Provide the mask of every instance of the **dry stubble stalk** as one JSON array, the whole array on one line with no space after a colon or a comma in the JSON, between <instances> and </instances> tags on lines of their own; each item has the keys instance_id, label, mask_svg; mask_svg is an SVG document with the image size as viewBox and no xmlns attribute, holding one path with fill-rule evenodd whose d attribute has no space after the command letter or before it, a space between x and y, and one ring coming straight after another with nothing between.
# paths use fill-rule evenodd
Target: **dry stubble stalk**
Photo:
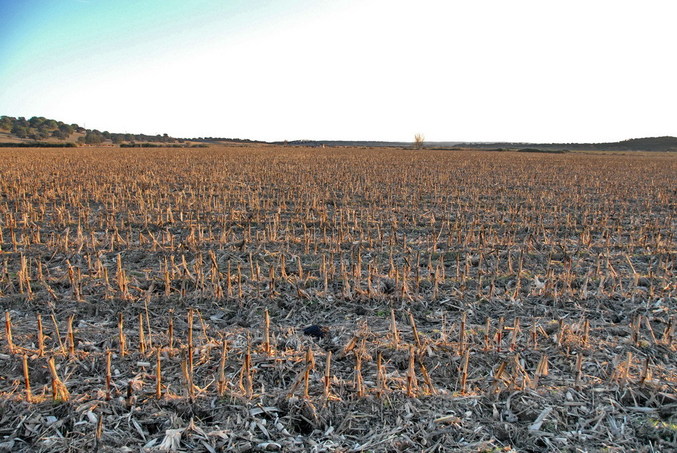
<instances>
[{"instance_id":1,"label":"dry stubble stalk","mask_svg":"<svg viewBox=\"0 0 677 453\"><path fill-rule=\"evenodd\" d=\"M377 395L380 397L386 393L386 385L387 387L386 378L386 374L383 366L382 359L382 353L378 351L377 360Z\"/></svg>"},{"instance_id":2,"label":"dry stubble stalk","mask_svg":"<svg viewBox=\"0 0 677 453\"><path fill-rule=\"evenodd\" d=\"M28 358L26 354L24 354L22 363L23 367L23 374L25 386L26 401L30 403L32 402L32 395L30 381L28 362Z\"/></svg>"},{"instance_id":3,"label":"dry stubble stalk","mask_svg":"<svg viewBox=\"0 0 677 453\"><path fill-rule=\"evenodd\" d=\"M161 358L161 351L160 347L156 347L156 378L155 395L158 400L162 397L162 381Z\"/></svg>"},{"instance_id":4,"label":"dry stubble stalk","mask_svg":"<svg viewBox=\"0 0 677 453\"><path fill-rule=\"evenodd\" d=\"M38 356L41 357L44 355L44 336L43 331L42 318L39 312L36 316L37 320L37 333L38 351Z\"/></svg>"},{"instance_id":5,"label":"dry stubble stalk","mask_svg":"<svg viewBox=\"0 0 677 453\"><path fill-rule=\"evenodd\" d=\"M629 379L630 375L630 371L632 366L633 356L633 352L629 351L628 350L625 362L623 363L622 370L621 379L620 379L622 383L627 383Z\"/></svg>"},{"instance_id":6,"label":"dry stubble stalk","mask_svg":"<svg viewBox=\"0 0 677 453\"><path fill-rule=\"evenodd\" d=\"M225 368L226 361L227 357L227 342L225 338L223 338L222 341L221 355L218 372L217 390L218 396L222 397L224 395L226 387Z\"/></svg>"},{"instance_id":7,"label":"dry stubble stalk","mask_svg":"<svg viewBox=\"0 0 677 453\"><path fill-rule=\"evenodd\" d=\"M490 333L490 329L491 325L489 317L487 317L485 321L484 338L485 348L484 346L485 351L488 351L491 347Z\"/></svg>"},{"instance_id":8,"label":"dry stubble stalk","mask_svg":"<svg viewBox=\"0 0 677 453\"><path fill-rule=\"evenodd\" d=\"M514 320L513 327L511 335L510 344L510 348L511 350L515 350L518 339L518 337L520 329L520 322L519 317L515 317Z\"/></svg>"},{"instance_id":9,"label":"dry stubble stalk","mask_svg":"<svg viewBox=\"0 0 677 453\"><path fill-rule=\"evenodd\" d=\"M123 267L121 258L121 254L117 254L117 265L116 280L118 285L118 289L120 293L122 299L126 300L130 298L128 291L127 280L126 273Z\"/></svg>"},{"instance_id":10,"label":"dry stubble stalk","mask_svg":"<svg viewBox=\"0 0 677 453\"><path fill-rule=\"evenodd\" d=\"M187 367L190 378L190 383L191 389L193 389L194 365L194 353L193 330L194 312L192 308L189 308L187 315L188 328L187 353Z\"/></svg>"},{"instance_id":11,"label":"dry stubble stalk","mask_svg":"<svg viewBox=\"0 0 677 453\"><path fill-rule=\"evenodd\" d=\"M246 352L244 356L242 369L240 379L240 385L244 390L245 394L248 399L251 399L253 395L253 379L251 367L251 351L248 345ZM243 386L243 380L246 385L247 386Z\"/></svg>"},{"instance_id":12,"label":"dry stubble stalk","mask_svg":"<svg viewBox=\"0 0 677 453\"><path fill-rule=\"evenodd\" d=\"M53 396L53 400L59 402L67 402L70 397L69 393L66 387L59 377L57 373L54 357L50 357L48 360L48 367L51 375Z\"/></svg>"},{"instance_id":13,"label":"dry stubble stalk","mask_svg":"<svg viewBox=\"0 0 677 453\"><path fill-rule=\"evenodd\" d=\"M409 313L409 318L415 343L417 348L419 349L423 346L422 345L418 332L414 318L412 313L410 311Z\"/></svg>"},{"instance_id":14,"label":"dry stubble stalk","mask_svg":"<svg viewBox=\"0 0 677 453\"><path fill-rule=\"evenodd\" d=\"M264 352L269 356L271 352L270 337L270 319L268 310L266 309L264 313L264 342L263 346L264 348Z\"/></svg>"},{"instance_id":15,"label":"dry stubble stalk","mask_svg":"<svg viewBox=\"0 0 677 453\"><path fill-rule=\"evenodd\" d=\"M415 369L415 356L414 347L410 345L409 350L409 364L406 379L407 379L406 392L408 397L413 397L417 384Z\"/></svg>"},{"instance_id":16,"label":"dry stubble stalk","mask_svg":"<svg viewBox=\"0 0 677 453\"><path fill-rule=\"evenodd\" d=\"M227 293L226 293L228 297L232 297L233 296L232 277L231 262L232 261L228 260L227 269L226 283L227 287Z\"/></svg>"},{"instance_id":17,"label":"dry stubble stalk","mask_svg":"<svg viewBox=\"0 0 677 453\"><path fill-rule=\"evenodd\" d=\"M190 402L193 402L194 398L194 388L191 370L189 370L189 361L187 356L186 351L182 354L181 367L183 376L186 387L187 394Z\"/></svg>"},{"instance_id":18,"label":"dry stubble stalk","mask_svg":"<svg viewBox=\"0 0 677 453\"><path fill-rule=\"evenodd\" d=\"M237 278L238 284L238 301L242 302L244 296L243 291L243 282L241 266L238 262L238 280Z\"/></svg>"},{"instance_id":19,"label":"dry stubble stalk","mask_svg":"<svg viewBox=\"0 0 677 453\"><path fill-rule=\"evenodd\" d=\"M310 373L314 366L314 359L312 350L309 346L306 353L306 365L304 375L304 398L307 399L309 398L309 393Z\"/></svg>"},{"instance_id":20,"label":"dry stubble stalk","mask_svg":"<svg viewBox=\"0 0 677 453\"><path fill-rule=\"evenodd\" d=\"M633 320L631 328L632 330L632 341L634 345L638 345L637 344L639 340L639 331L642 321L642 315L637 315Z\"/></svg>"},{"instance_id":21,"label":"dry stubble stalk","mask_svg":"<svg viewBox=\"0 0 677 453\"><path fill-rule=\"evenodd\" d=\"M75 344L73 324L74 316L75 315L71 315L68 319L67 330L67 337L68 353L72 358L75 354Z\"/></svg>"},{"instance_id":22,"label":"dry stubble stalk","mask_svg":"<svg viewBox=\"0 0 677 453\"><path fill-rule=\"evenodd\" d=\"M143 314L139 312L139 320L138 324L139 336L139 352L141 356L145 356L146 348L146 344L144 330L144 323Z\"/></svg>"},{"instance_id":23,"label":"dry stubble stalk","mask_svg":"<svg viewBox=\"0 0 677 453\"><path fill-rule=\"evenodd\" d=\"M126 394L125 403L128 409L131 409L134 401L133 400L133 392L134 390L133 385L133 381L134 380L130 379L127 384L127 389Z\"/></svg>"},{"instance_id":24,"label":"dry stubble stalk","mask_svg":"<svg viewBox=\"0 0 677 453\"><path fill-rule=\"evenodd\" d=\"M169 297L171 293L171 281L169 272L166 269L164 272L164 291L165 297Z\"/></svg>"},{"instance_id":25,"label":"dry stubble stalk","mask_svg":"<svg viewBox=\"0 0 677 453\"><path fill-rule=\"evenodd\" d=\"M465 348L465 332L466 326L467 314L468 313L464 312L461 317L460 325L459 330L459 343L458 352L459 356L462 355Z\"/></svg>"},{"instance_id":26,"label":"dry stubble stalk","mask_svg":"<svg viewBox=\"0 0 677 453\"><path fill-rule=\"evenodd\" d=\"M496 350L497 352L501 352L502 337L503 333L504 325L504 318L500 316L499 320L496 333Z\"/></svg>"},{"instance_id":27,"label":"dry stubble stalk","mask_svg":"<svg viewBox=\"0 0 677 453\"><path fill-rule=\"evenodd\" d=\"M94 451L98 452L99 450L102 437L103 433L103 413L99 413L97 423L97 425L95 433L95 442Z\"/></svg>"},{"instance_id":28,"label":"dry stubble stalk","mask_svg":"<svg viewBox=\"0 0 677 453\"><path fill-rule=\"evenodd\" d=\"M538 385L539 379L548 375L549 373L548 356L545 354L543 354L540 359L538 363L534 377L531 383L532 388L536 389Z\"/></svg>"},{"instance_id":29,"label":"dry stubble stalk","mask_svg":"<svg viewBox=\"0 0 677 453\"><path fill-rule=\"evenodd\" d=\"M152 284L148 291L145 299L144 300L144 307L146 327L146 333L147 331L146 339L147 347L152 350L153 346L153 343L151 326L149 316L148 304L150 303L151 297L153 290L153 284Z\"/></svg>"},{"instance_id":30,"label":"dry stubble stalk","mask_svg":"<svg viewBox=\"0 0 677 453\"><path fill-rule=\"evenodd\" d=\"M575 368L576 373L575 378L575 388L579 388L582 380L583 374L582 376L583 355L579 354L577 357Z\"/></svg>"},{"instance_id":31,"label":"dry stubble stalk","mask_svg":"<svg viewBox=\"0 0 677 453\"><path fill-rule=\"evenodd\" d=\"M13 341L12 334L12 327L10 314L7 310L5 313L5 325L6 337L8 348L10 354L14 354L15 348Z\"/></svg>"},{"instance_id":32,"label":"dry stubble stalk","mask_svg":"<svg viewBox=\"0 0 677 453\"><path fill-rule=\"evenodd\" d=\"M423 362L421 357L418 358L419 367L425 383L428 388L428 392L432 395L436 395L436 391L433 384L427 369L424 363Z\"/></svg>"},{"instance_id":33,"label":"dry stubble stalk","mask_svg":"<svg viewBox=\"0 0 677 453\"><path fill-rule=\"evenodd\" d=\"M501 382L505 382L503 375L505 372L506 367L507 369L507 361L502 361L494 375L493 381L494 381L491 388L491 392L495 392L498 391L499 385Z\"/></svg>"},{"instance_id":34,"label":"dry stubble stalk","mask_svg":"<svg viewBox=\"0 0 677 453\"><path fill-rule=\"evenodd\" d=\"M124 317L123 313L119 313L118 318L118 331L119 353L122 358L126 355L126 341L124 331Z\"/></svg>"},{"instance_id":35,"label":"dry stubble stalk","mask_svg":"<svg viewBox=\"0 0 677 453\"><path fill-rule=\"evenodd\" d=\"M583 344L583 347L586 348L588 347L589 336L590 326L589 320L587 318L584 320L583 329L583 336L582 340Z\"/></svg>"},{"instance_id":36,"label":"dry stubble stalk","mask_svg":"<svg viewBox=\"0 0 677 453\"><path fill-rule=\"evenodd\" d=\"M558 323L557 344L558 346L562 346L565 334L565 328L564 320L559 318Z\"/></svg>"},{"instance_id":37,"label":"dry stubble stalk","mask_svg":"<svg viewBox=\"0 0 677 453\"><path fill-rule=\"evenodd\" d=\"M515 372L512 381L511 386L513 389L521 391L530 386L530 380L525 369L522 364L522 361L519 354L515 354L514 359L513 358ZM521 377L521 381L517 379Z\"/></svg>"},{"instance_id":38,"label":"dry stubble stalk","mask_svg":"<svg viewBox=\"0 0 677 453\"><path fill-rule=\"evenodd\" d=\"M328 351L327 353L325 366L324 383L324 394L325 398L329 398L331 391L331 364L332 352Z\"/></svg>"},{"instance_id":39,"label":"dry stubble stalk","mask_svg":"<svg viewBox=\"0 0 677 453\"><path fill-rule=\"evenodd\" d=\"M30 282L30 273L29 271L26 257L22 253L20 260L19 282L20 284L20 292L24 293L25 291L27 300L32 300L33 296L32 290Z\"/></svg>"},{"instance_id":40,"label":"dry stubble stalk","mask_svg":"<svg viewBox=\"0 0 677 453\"><path fill-rule=\"evenodd\" d=\"M470 351L468 348L465 352L461 362L460 373L460 380L459 385L461 394L466 394L467 386L468 369L469 365L469 359Z\"/></svg>"},{"instance_id":41,"label":"dry stubble stalk","mask_svg":"<svg viewBox=\"0 0 677 453\"><path fill-rule=\"evenodd\" d=\"M57 339L58 340L60 349L63 354L66 350L61 339L57 321L54 312L53 314L52 312L51 317L54 327Z\"/></svg>"},{"instance_id":42,"label":"dry stubble stalk","mask_svg":"<svg viewBox=\"0 0 677 453\"><path fill-rule=\"evenodd\" d=\"M187 343L188 347L192 352L193 342L193 312L192 308L190 308L187 313L187 322L188 326Z\"/></svg>"},{"instance_id":43,"label":"dry stubble stalk","mask_svg":"<svg viewBox=\"0 0 677 453\"><path fill-rule=\"evenodd\" d=\"M398 348L400 340L399 334L396 321L395 313L394 309L391 309L390 325L392 336L393 344L396 349Z\"/></svg>"},{"instance_id":44,"label":"dry stubble stalk","mask_svg":"<svg viewBox=\"0 0 677 453\"><path fill-rule=\"evenodd\" d=\"M644 318L645 325L649 333L649 335L652 341L652 344L657 344L658 342L653 329L651 325L650 321L648 317L644 316L643 318Z\"/></svg>"},{"instance_id":45,"label":"dry stubble stalk","mask_svg":"<svg viewBox=\"0 0 677 453\"><path fill-rule=\"evenodd\" d=\"M538 329L536 320L535 319L532 323L531 332L530 331L531 344L533 349L536 350L538 349Z\"/></svg>"},{"instance_id":46,"label":"dry stubble stalk","mask_svg":"<svg viewBox=\"0 0 677 453\"><path fill-rule=\"evenodd\" d=\"M645 359L643 366L642 372L641 372L639 384L642 385L649 379L651 378L650 362L650 358L647 356Z\"/></svg>"},{"instance_id":47,"label":"dry stubble stalk","mask_svg":"<svg viewBox=\"0 0 677 453\"><path fill-rule=\"evenodd\" d=\"M105 389L105 400L108 401L111 399L111 382L112 378L111 369L111 365L112 351L107 349L106 354L106 366Z\"/></svg>"},{"instance_id":48,"label":"dry stubble stalk","mask_svg":"<svg viewBox=\"0 0 677 453\"><path fill-rule=\"evenodd\" d=\"M669 320L663 333L662 340L664 344L669 345L672 343L673 332L675 323L675 319L674 317Z\"/></svg>"},{"instance_id":49,"label":"dry stubble stalk","mask_svg":"<svg viewBox=\"0 0 677 453\"><path fill-rule=\"evenodd\" d=\"M356 360L355 365L354 374L355 372L355 386L358 397L362 397L365 395L364 382L362 374L362 358L363 352L362 347L354 351Z\"/></svg>"},{"instance_id":50,"label":"dry stubble stalk","mask_svg":"<svg viewBox=\"0 0 677 453\"><path fill-rule=\"evenodd\" d=\"M168 334L168 347L170 355L173 354L174 344L174 322L173 313L174 312L170 311L169 317Z\"/></svg>"}]
</instances>

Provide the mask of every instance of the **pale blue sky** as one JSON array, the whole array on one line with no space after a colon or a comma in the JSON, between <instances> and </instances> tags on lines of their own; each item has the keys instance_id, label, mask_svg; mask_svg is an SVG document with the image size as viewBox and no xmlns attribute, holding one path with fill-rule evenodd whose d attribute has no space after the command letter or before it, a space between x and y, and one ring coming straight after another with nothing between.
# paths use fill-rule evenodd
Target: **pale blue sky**
<instances>
[{"instance_id":1,"label":"pale blue sky","mask_svg":"<svg viewBox=\"0 0 677 453\"><path fill-rule=\"evenodd\" d=\"M607 141L635 137L677 134L677 69L674 61L676 1L575 0L565 1L521 0L276 0L0 0L0 114L29 117L36 115L117 132L167 133L179 137L216 136L270 140L317 139L411 140L420 131L430 140L508 141Z\"/></svg>"}]
</instances>

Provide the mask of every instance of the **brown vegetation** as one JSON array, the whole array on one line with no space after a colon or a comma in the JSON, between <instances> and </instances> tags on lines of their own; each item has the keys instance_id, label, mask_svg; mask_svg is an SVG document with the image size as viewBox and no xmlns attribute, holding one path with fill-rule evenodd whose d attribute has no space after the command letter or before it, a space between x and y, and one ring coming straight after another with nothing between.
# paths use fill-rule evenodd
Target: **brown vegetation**
<instances>
[{"instance_id":1,"label":"brown vegetation","mask_svg":"<svg viewBox=\"0 0 677 453\"><path fill-rule=\"evenodd\" d=\"M489 451L506 447L532 451L632 449L649 445L658 452L677 448L677 395L675 245L676 156L672 155L630 155L536 154L503 152L323 149L255 146L244 148L126 150L122 149L0 150L0 305L6 320L0 343L0 451L301 451Z\"/></svg>"}]
</instances>

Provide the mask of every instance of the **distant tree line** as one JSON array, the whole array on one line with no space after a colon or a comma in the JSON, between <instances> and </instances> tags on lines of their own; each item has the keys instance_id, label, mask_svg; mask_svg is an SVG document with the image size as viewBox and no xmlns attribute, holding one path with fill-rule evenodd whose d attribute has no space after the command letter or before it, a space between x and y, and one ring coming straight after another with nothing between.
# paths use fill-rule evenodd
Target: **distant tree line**
<instances>
[{"instance_id":1,"label":"distant tree line","mask_svg":"<svg viewBox=\"0 0 677 453\"><path fill-rule=\"evenodd\" d=\"M113 144L132 143L136 142L155 143L183 143L183 139L176 139L167 135L169 134L155 135L120 133L111 133L107 131L102 132L96 129L91 130L87 130L84 136L79 137L78 140L80 143L91 144L102 144L109 140Z\"/></svg>"},{"instance_id":2,"label":"distant tree line","mask_svg":"<svg viewBox=\"0 0 677 453\"><path fill-rule=\"evenodd\" d=\"M124 133L126 134L118 133L114 133L110 134L111 143L117 144L125 142L137 142L160 143L184 143L184 139L178 139L168 136L168 134L156 135L134 134Z\"/></svg>"},{"instance_id":3,"label":"distant tree line","mask_svg":"<svg viewBox=\"0 0 677 453\"><path fill-rule=\"evenodd\" d=\"M53 143L47 142L23 142L17 143L9 142L11 143L4 142L0 142L0 148L5 148L9 147L14 148L22 148L26 147L35 148L52 148L77 147L76 143L68 142L64 143L54 142Z\"/></svg>"},{"instance_id":4,"label":"distant tree line","mask_svg":"<svg viewBox=\"0 0 677 453\"><path fill-rule=\"evenodd\" d=\"M223 142L244 143L266 143L266 142L258 140L245 139L235 138L211 137L200 137L191 140L197 141L212 142Z\"/></svg>"},{"instance_id":5,"label":"distant tree line","mask_svg":"<svg viewBox=\"0 0 677 453\"><path fill-rule=\"evenodd\" d=\"M63 141L70 140L82 144L94 145L108 143L117 144L142 142L147 143L159 143L166 144L177 143L181 144L186 142L182 139L177 139L164 134L152 135L124 133L113 133L106 131L100 131L96 129L87 129L76 124L68 124L58 121L41 117L32 117L28 119L22 117L0 116L0 131L4 131L17 138L22 139L38 141L54 138Z\"/></svg>"},{"instance_id":6,"label":"distant tree line","mask_svg":"<svg viewBox=\"0 0 677 453\"><path fill-rule=\"evenodd\" d=\"M164 145L165 144L143 143L120 143L120 148L187 148L185 147L194 148L204 148L209 146L205 144L190 144L190 145L183 143L170 144Z\"/></svg>"},{"instance_id":7,"label":"distant tree line","mask_svg":"<svg viewBox=\"0 0 677 453\"><path fill-rule=\"evenodd\" d=\"M42 117L33 117L29 119L22 117L15 118L8 116L0 116L0 129L8 132L18 138L36 140L43 140L52 137L62 140L67 140L74 132L85 132L86 130L76 124L67 124L60 121L53 120Z\"/></svg>"}]
</instances>

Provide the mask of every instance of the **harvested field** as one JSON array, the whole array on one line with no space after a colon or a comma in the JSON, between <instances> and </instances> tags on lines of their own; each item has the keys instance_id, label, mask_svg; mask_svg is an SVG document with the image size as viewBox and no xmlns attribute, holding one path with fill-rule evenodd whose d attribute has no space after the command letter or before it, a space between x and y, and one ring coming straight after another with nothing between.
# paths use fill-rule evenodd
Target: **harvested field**
<instances>
[{"instance_id":1,"label":"harvested field","mask_svg":"<svg viewBox=\"0 0 677 453\"><path fill-rule=\"evenodd\" d=\"M6 324L0 336L0 451L517 451L675 451L677 447L677 286L675 278L676 243L677 154L550 154L505 152L360 149L321 149L252 146L199 149L0 149L0 302Z\"/></svg>"}]
</instances>

